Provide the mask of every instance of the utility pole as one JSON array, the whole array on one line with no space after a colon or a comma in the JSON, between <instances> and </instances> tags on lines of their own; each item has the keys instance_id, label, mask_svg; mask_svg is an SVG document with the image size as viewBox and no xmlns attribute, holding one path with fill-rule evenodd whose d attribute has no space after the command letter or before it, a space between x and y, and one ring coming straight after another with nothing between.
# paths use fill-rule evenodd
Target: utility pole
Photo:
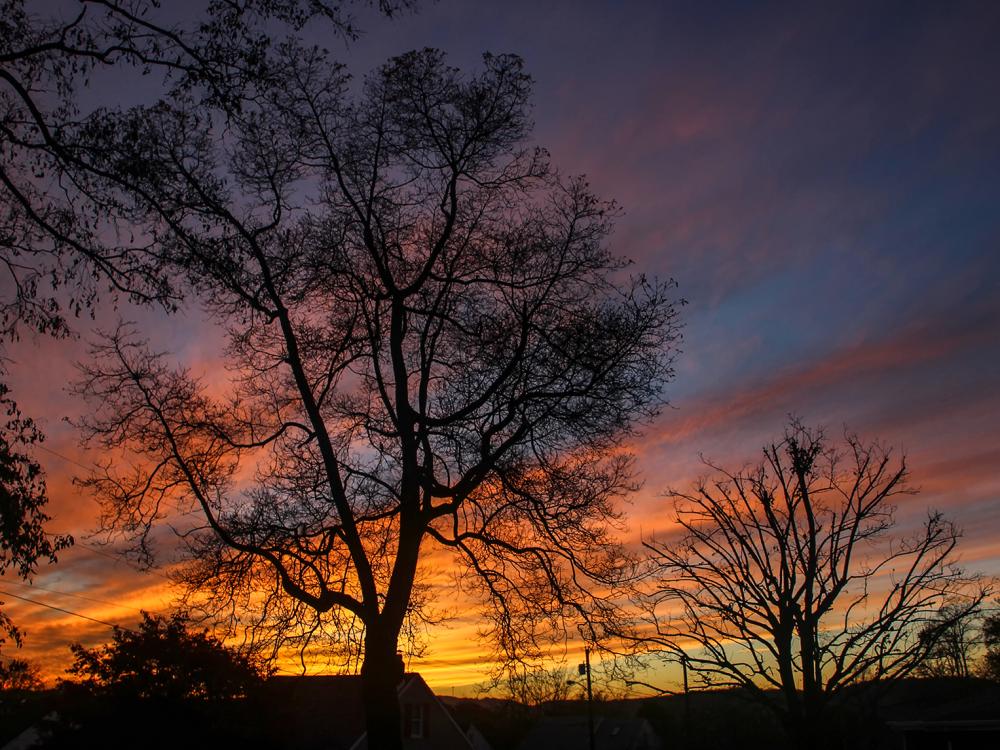
<instances>
[{"instance_id":1,"label":"utility pole","mask_svg":"<svg viewBox=\"0 0 1000 750\"><path fill-rule=\"evenodd\" d=\"M580 675L586 674L588 723L589 743L589 750L595 750L595 738L593 708L592 683L591 676L590 655L590 651L589 647L585 647L585 663L578 665L578 671Z\"/></svg>"},{"instance_id":2,"label":"utility pole","mask_svg":"<svg viewBox=\"0 0 1000 750\"><path fill-rule=\"evenodd\" d=\"M683 723L684 741L685 747L689 747L691 742L691 732L690 697L688 675L688 665L686 652L682 652L681 662L683 674L684 709L683 718Z\"/></svg>"},{"instance_id":3,"label":"utility pole","mask_svg":"<svg viewBox=\"0 0 1000 750\"><path fill-rule=\"evenodd\" d=\"M688 723L690 719L690 700L688 676L688 668L686 652L681 660L683 675L684 705L685 723Z\"/></svg>"}]
</instances>

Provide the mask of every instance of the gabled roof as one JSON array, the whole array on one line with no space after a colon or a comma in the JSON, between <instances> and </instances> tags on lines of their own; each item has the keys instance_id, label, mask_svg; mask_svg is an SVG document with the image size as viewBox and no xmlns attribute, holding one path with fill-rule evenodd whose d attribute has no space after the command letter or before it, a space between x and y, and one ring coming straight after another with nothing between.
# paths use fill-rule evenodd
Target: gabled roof
<instances>
[{"instance_id":1,"label":"gabled roof","mask_svg":"<svg viewBox=\"0 0 1000 750\"><path fill-rule=\"evenodd\" d=\"M271 735L278 746L306 750L348 750L361 744L366 732L361 679L360 675L339 675L335 676L276 676L268 680L261 693L262 711L266 713ZM418 673L406 673L397 689L401 700L417 691L424 691L434 699L453 724L455 720ZM464 736L464 732L456 725L456 729Z\"/></svg>"},{"instance_id":2,"label":"gabled roof","mask_svg":"<svg viewBox=\"0 0 1000 750\"><path fill-rule=\"evenodd\" d=\"M463 748L473 748L472 743L467 734L456 721L450 710L436 695L418 673L406 673L397 690L401 704L409 700L421 703L421 693L432 701L441 715L445 716L452 729L452 742L444 745L448 747L454 747L456 742ZM349 750L367 750L367 732L365 731ZM440 731L436 731L429 745L431 747L436 746L441 737Z\"/></svg>"},{"instance_id":3,"label":"gabled roof","mask_svg":"<svg viewBox=\"0 0 1000 750\"><path fill-rule=\"evenodd\" d=\"M348 750L365 730L364 710L362 701L360 676L351 675L336 676L276 676L268 680L260 694L270 733L281 746L310 750L321 747L333 750Z\"/></svg>"}]
</instances>

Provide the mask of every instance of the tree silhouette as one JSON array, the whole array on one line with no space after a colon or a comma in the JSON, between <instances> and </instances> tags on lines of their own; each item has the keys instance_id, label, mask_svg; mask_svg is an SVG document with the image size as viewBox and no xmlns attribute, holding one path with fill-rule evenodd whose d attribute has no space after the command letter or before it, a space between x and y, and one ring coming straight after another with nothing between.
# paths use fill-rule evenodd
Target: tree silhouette
<instances>
[{"instance_id":1,"label":"tree silhouette","mask_svg":"<svg viewBox=\"0 0 1000 750\"><path fill-rule=\"evenodd\" d=\"M0 691L12 690L27 691L40 690L44 685L40 675L40 670L38 666L26 660L15 658L0 662Z\"/></svg>"},{"instance_id":2,"label":"tree silhouette","mask_svg":"<svg viewBox=\"0 0 1000 750\"><path fill-rule=\"evenodd\" d=\"M184 613L177 613L169 617L144 614L136 631L116 627L111 643L90 650L79 644L71 645L74 661L68 672L83 678L85 684L95 690L113 694L120 698L179 700L192 699L220 700L241 697L260 682L265 673L253 659L227 646L206 631L192 630L189 617Z\"/></svg>"},{"instance_id":3,"label":"tree silhouette","mask_svg":"<svg viewBox=\"0 0 1000 750\"><path fill-rule=\"evenodd\" d=\"M536 707L551 702L565 701L569 699L574 683L571 678L576 676L576 671L572 670L563 662L550 666L522 663L511 666L504 675L498 675L486 688L491 689L500 688L502 696L524 707Z\"/></svg>"},{"instance_id":4,"label":"tree silhouette","mask_svg":"<svg viewBox=\"0 0 1000 750\"><path fill-rule=\"evenodd\" d=\"M22 416L14 402L9 398L6 386L0 382L0 467L0 575L12 569L16 575L27 580L35 573L39 560L56 561L58 552L72 544L72 538L67 535L50 535L45 532L44 525L49 519L43 509L48 500L43 473L40 466L29 454L31 446L43 439L31 420ZM4 633L20 646L21 634L7 614L0 610L0 645L5 642Z\"/></svg>"},{"instance_id":5,"label":"tree silhouette","mask_svg":"<svg viewBox=\"0 0 1000 750\"><path fill-rule=\"evenodd\" d=\"M150 107L100 114L81 129L75 147L105 179L108 203L129 208L132 218L229 335L230 394L153 354L126 326L97 345L79 386L96 408L83 430L101 448L134 450L144 460L125 471L117 461L85 481L104 503L106 526L132 536L146 552L155 525L172 503L201 512L204 526L183 531L193 562L184 580L231 614L257 613L257 635L271 634L274 644L306 646L323 639L350 658L361 656L370 745L398 747L399 638L410 617L427 614L420 564L438 549L465 563L466 579L486 604L498 650L512 659L533 653L539 638L574 617L593 638L613 604L601 595L628 573L628 558L615 540L616 499L633 487L631 463L621 441L656 412L671 365L677 322L669 285L628 276L605 246L615 209L594 196L584 181L559 177L542 150L527 148L529 80L516 56L485 56L483 72L465 78L432 49L396 57L369 78L357 99L347 97L348 77L319 51L287 44L265 76L235 99L200 101L179 95Z\"/></svg>"},{"instance_id":6,"label":"tree silhouette","mask_svg":"<svg viewBox=\"0 0 1000 750\"><path fill-rule=\"evenodd\" d=\"M982 619L981 630L982 641L985 647L985 651L981 672L986 678L1000 682L1000 614L994 611Z\"/></svg>"},{"instance_id":7,"label":"tree silhouette","mask_svg":"<svg viewBox=\"0 0 1000 750\"><path fill-rule=\"evenodd\" d=\"M0 0L0 379L6 375L5 344L25 330L58 337L70 336L72 319L93 306L102 287L136 301L174 307L182 293L143 232L131 222L128 207L107 201L97 166L72 147L81 116L76 99L90 76L105 69L130 67L163 73L162 93L199 90L206 97L225 98L231 90L262 74L269 47L277 42L260 31L265 23L283 23L293 31L319 16L340 36L356 35L346 8L308 0L240 0L228 3L209 3L195 23L179 24L161 19L152 0L81 0L61 18L17 0ZM5 382L0 381L0 407L7 417L0 425L0 574L10 566L27 579L40 559L55 561L57 551L73 542L69 536L47 536L44 531L46 496L43 470L29 451L43 437L31 419L22 416ZM1 610L0 630L19 643L19 631ZM379 9L387 14L410 3L382 0Z\"/></svg>"},{"instance_id":8,"label":"tree silhouette","mask_svg":"<svg viewBox=\"0 0 1000 750\"><path fill-rule=\"evenodd\" d=\"M915 671L918 675L930 677L969 677L973 672L978 631L981 624L978 617L980 613L977 608L970 608L963 604L945 604L939 611L920 631L920 637L930 640L926 653Z\"/></svg>"},{"instance_id":9,"label":"tree silhouette","mask_svg":"<svg viewBox=\"0 0 1000 750\"><path fill-rule=\"evenodd\" d=\"M102 285L141 302L177 303L179 292L149 237L130 221L129 206L118 205L99 189L101 178L113 177L73 147L75 131L83 118L78 100L91 79L109 71L132 69L143 74L144 88L166 98L185 96L237 106L241 90L266 74L274 50L285 34L294 34L310 22L322 21L335 38L353 39L358 33L350 13L351 2L333 4L316 0L234 0L230 2L205 2L200 10L185 9L183 18L153 0L81 0L59 9L26 7L25 0L0 0L0 187L0 319L0 333L14 335L20 325L60 336L69 332L69 320L93 304ZM378 0L378 10L387 15L413 4L408 0Z\"/></svg>"},{"instance_id":10,"label":"tree silhouette","mask_svg":"<svg viewBox=\"0 0 1000 750\"><path fill-rule=\"evenodd\" d=\"M939 513L931 513L919 531L910 536L894 536L894 496L909 493L905 460L877 443L867 444L848 434L843 449L832 448L821 431L811 431L793 420L782 442L765 447L763 463L734 473L709 463L717 476L700 481L693 493L672 492L682 538L649 541L651 586L647 607L653 634L648 643L686 661L688 669L708 684L744 687L777 711L800 747L819 747L830 733L822 718L832 698L846 687L866 681L885 682L904 677L921 664L952 625L976 609L984 596L955 564L953 554L960 532ZM783 701L769 700L764 690L777 688Z\"/></svg>"}]
</instances>

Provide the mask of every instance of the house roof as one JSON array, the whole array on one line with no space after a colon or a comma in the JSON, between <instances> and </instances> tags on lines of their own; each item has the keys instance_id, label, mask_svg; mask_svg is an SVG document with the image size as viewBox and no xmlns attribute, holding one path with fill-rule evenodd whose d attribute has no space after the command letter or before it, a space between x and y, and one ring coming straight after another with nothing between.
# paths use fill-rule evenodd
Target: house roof
<instances>
[{"instance_id":1,"label":"house roof","mask_svg":"<svg viewBox=\"0 0 1000 750\"><path fill-rule=\"evenodd\" d=\"M268 680L260 695L262 713L266 713L269 733L277 746L310 750L321 748L325 750L350 750L366 732L361 679L359 675L275 676ZM412 686L420 684L433 695L418 673L406 673L397 690L401 696Z\"/></svg>"},{"instance_id":2,"label":"house roof","mask_svg":"<svg viewBox=\"0 0 1000 750\"><path fill-rule=\"evenodd\" d=\"M982 678L941 678L912 679L893 685L880 701L880 716L894 722L917 722L924 721L947 722L978 721L1000 721L1000 685Z\"/></svg>"},{"instance_id":3,"label":"house roof","mask_svg":"<svg viewBox=\"0 0 1000 750\"><path fill-rule=\"evenodd\" d=\"M574 715L543 718L534 725L518 746L518 750L549 750L562 747L588 747L589 737L588 720L586 716ZM638 742L645 732L649 731L649 724L645 719L610 717L595 717L595 745L603 750L629 750L638 746Z\"/></svg>"},{"instance_id":4,"label":"house roof","mask_svg":"<svg viewBox=\"0 0 1000 750\"><path fill-rule=\"evenodd\" d=\"M322 746L336 750L347 750L365 730L364 710L362 702L360 676L276 676L267 681L260 694L263 711L266 715L269 732L280 745L308 750Z\"/></svg>"}]
</instances>

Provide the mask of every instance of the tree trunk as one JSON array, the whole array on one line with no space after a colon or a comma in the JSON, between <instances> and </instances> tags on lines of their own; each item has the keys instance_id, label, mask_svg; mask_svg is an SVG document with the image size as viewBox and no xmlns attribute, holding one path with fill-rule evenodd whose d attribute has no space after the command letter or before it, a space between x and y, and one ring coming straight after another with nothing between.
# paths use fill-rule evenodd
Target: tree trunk
<instances>
[{"instance_id":1,"label":"tree trunk","mask_svg":"<svg viewBox=\"0 0 1000 750\"><path fill-rule=\"evenodd\" d=\"M788 717L787 728L792 740L792 746L797 750L824 750L837 747L841 729L832 720L821 704L804 695L798 711Z\"/></svg>"},{"instance_id":2,"label":"tree trunk","mask_svg":"<svg viewBox=\"0 0 1000 750\"><path fill-rule=\"evenodd\" d=\"M402 664L396 652L396 638L379 632L374 628L369 628L365 640L365 655L361 671L363 700L366 721L368 750L402 750L402 724L397 690L403 676Z\"/></svg>"}]
</instances>

